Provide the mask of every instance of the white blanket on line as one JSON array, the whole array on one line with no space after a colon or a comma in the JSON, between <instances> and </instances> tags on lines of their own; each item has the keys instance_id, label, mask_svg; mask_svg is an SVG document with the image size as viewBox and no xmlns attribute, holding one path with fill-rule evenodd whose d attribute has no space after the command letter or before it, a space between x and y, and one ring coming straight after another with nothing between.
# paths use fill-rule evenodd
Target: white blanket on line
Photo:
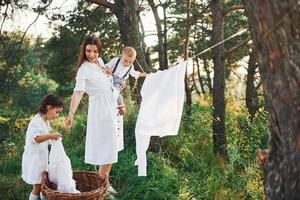
<instances>
[{"instance_id":1,"label":"white blanket on line","mask_svg":"<svg viewBox=\"0 0 300 200\"><path fill-rule=\"evenodd\" d=\"M182 114L185 90L184 89L184 80L187 62L187 60L165 71L159 71L155 73L148 74L144 82L141 92L142 100L135 128L136 144L136 149L137 159L135 163L138 167L138 176L147 176L146 170L147 166L146 154L150 141L150 136L158 136L163 137L169 135L177 135Z\"/></svg>"}]
</instances>

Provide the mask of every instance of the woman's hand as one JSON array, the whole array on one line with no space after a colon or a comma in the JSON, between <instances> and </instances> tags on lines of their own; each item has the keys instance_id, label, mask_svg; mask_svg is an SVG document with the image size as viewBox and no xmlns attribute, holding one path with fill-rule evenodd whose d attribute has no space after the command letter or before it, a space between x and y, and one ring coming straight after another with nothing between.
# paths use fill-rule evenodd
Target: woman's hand
<instances>
[{"instance_id":1,"label":"woman's hand","mask_svg":"<svg viewBox=\"0 0 300 200\"><path fill-rule=\"evenodd\" d=\"M147 75L147 73L145 72L141 72L143 73L140 73L139 77L146 77Z\"/></svg>"},{"instance_id":2,"label":"woman's hand","mask_svg":"<svg viewBox=\"0 0 300 200\"><path fill-rule=\"evenodd\" d=\"M112 69L108 67L105 67L105 72L110 75L112 75Z\"/></svg>"},{"instance_id":3,"label":"woman's hand","mask_svg":"<svg viewBox=\"0 0 300 200\"><path fill-rule=\"evenodd\" d=\"M122 92L124 89L126 85L125 81L124 83L123 81L122 84L120 86L120 91Z\"/></svg>"},{"instance_id":4,"label":"woman's hand","mask_svg":"<svg viewBox=\"0 0 300 200\"><path fill-rule=\"evenodd\" d=\"M73 124L73 115L71 112L68 116L67 120L65 122L65 127L64 127L68 134L69 133L70 133L71 128Z\"/></svg>"},{"instance_id":5,"label":"woman's hand","mask_svg":"<svg viewBox=\"0 0 300 200\"><path fill-rule=\"evenodd\" d=\"M121 115L124 115L126 111L125 105L123 103L122 105L118 105L118 107L117 107L119 111L120 116Z\"/></svg>"},{"instance_id":6,"label":"woman's hand","mask_svg":"<svg viewBox=\"0 0 300 200\"><path fill-rule=\"evenodd\" d=\"M61 137L63 136L57 132L51 132L50 135L50 139L57 140Z\"/></svg>"},{"instance_id":7,"label":"woman's hand","mask_svg":"<svg viewBox=\"0 0 300 200\"><path fill-rule=\"evenodd\" d=\"M65 122L65 126L64 126L66 131L69 133L70 133L70 130L73 124L73 117L80 102L82 98L84 92L82 91L74 91L72 96L71 99L70 107L68 116Z\"/></svg>"}]
</instances>

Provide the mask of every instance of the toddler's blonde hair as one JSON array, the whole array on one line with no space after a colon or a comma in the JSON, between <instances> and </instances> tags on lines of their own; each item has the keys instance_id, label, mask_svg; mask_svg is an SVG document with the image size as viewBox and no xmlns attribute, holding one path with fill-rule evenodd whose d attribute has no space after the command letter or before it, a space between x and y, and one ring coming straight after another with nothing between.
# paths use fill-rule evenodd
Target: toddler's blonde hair
<instances>
[{"instance_id":1,"label":"toddler's blonde hair","mask_svg":"<svg viewBox=\"0 0 300 200\"><path fill-rule=\"evenodd\" d=\"M137 54L135 49L134 48L129 46L125 46L122 51L122 54L124 54L130 57L136 57L136 53Z\"/></svg>"}]
</instances>

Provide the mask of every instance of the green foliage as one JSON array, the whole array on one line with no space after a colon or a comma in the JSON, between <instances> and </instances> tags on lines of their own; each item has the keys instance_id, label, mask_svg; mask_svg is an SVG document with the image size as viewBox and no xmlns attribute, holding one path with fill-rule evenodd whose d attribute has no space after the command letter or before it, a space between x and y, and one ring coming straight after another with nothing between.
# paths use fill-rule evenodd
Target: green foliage
<instances>
[{"instance_id":1,"label":"green foliage","mask_svg":"<svg viewBox=\"0 0 300 200\"><path fill-rule=\"evenodd\" d=\"M18 87L17 87L12 95L16 105L21 109L26 110L30 113L32 113L39 103L41 98L46 94L51 93L55 93L58 86L54 81L48 78L46 73L44 72L37 73L31 70L26 73L23 78L18 81Z\"/></svg>"},{"instance_id":2,"label":"green foliage","mask_svg":"<svg viewBox=\"0 0 300 200\"><path fill-rule=\"evenodd\" d=\"M8 118L1 116L0 117L0 134L1 132L0 137L0 141L3 141L9 130L9 123L8 125L9 118Z\"/></svg>"},{"instance_id":3,"label":"green foliage","mask_svg":"<svg viewBox=\"0 0 300 200\"><path fill-rule=\"evenodd\" d=\"M60 33L59 37L55 36L48 41L46 45L46 50L48 54L48 58L45 67L51 79L55 80L57 82L61 85L65 87L66 84L71 82L74 77L75 73L76 65L76 55L79 49L79 42L80 44L79 38L75 38L73 32L68 29L64 27L60 27ZM69 87L65 89L70 89Z\"/></svg>"},{"instance_id":4,"label":"green foliage","mask_svg":"<svg viewBox=\"0 0 300 200\"><path fill-rule=\"evenodd\" d=\"M23 132L27 127L30 117L23 117L26 116L22 110L16 109L17 110L7 108L7 110L6 110L2 108L0 111L1 118L0 121L0 126L1 130L0 135L0 153L5 161L6 157L4 156L9 156L14 153L17 148L21 145L18 144L23 144L24 142L22 136Z\"/></svg>"},{"instance_id":5,"label":"green foliage","mask_svg":"<svg viewBox=\"0 0 300 200\"><path fill-rule=\"evenodd\" d=\"M134 166L135 157L132 150L127 149L119 155L119 162L113 166L112 177L111 183L117 187L119 191L116 199L139 199L143 200L152 199L176 199L179 187L179 176L175 169L171 167L168 160L154 154L148 154L148 164L152 167L148 169L148 177L137 177L137 167Z\"/></svg>"},{"instance_id":6,"label":"green foliage","mask_svg":"<svg viewBox=\"0 0 300 200\"><path fill-rule=\"evenodd\" d=\"M244 110L230 105L226 118L226 124L228 136L228 147L231 163L225 163L222 158L213 153L211 121L211 107L197 104L192 105L192 116L183 116L178 136L165 137L160 139L160 151L156 153L147 151L148 177L137 177L137 168L134 164L136 158L135 153L135 141L134 132L138 109L132 102L126 99L127 113L124 120L125 150L119 153L118 163L113 165L110 182L118 191L116 199L166 200L207 199L264 199L264 194L262 180L262 172L256 165L254 161L254 152L256 148L264 148L266 144L267 128L266 118L267 114L263 110L249 123ZM30 119L30 116L17 119L9 137L1 145L0 171L1 175L0 181L1 199L13 199L14 195L21 194L17 197L24 200L32 188L20 180L21 160L25 136L26 125ZM75 123L70 135L66 134L63 128L65 116L58 117L52 123L52 128L63 134L63 142L66 152L70 159L74 170L85 170L96 171L98 167L84 163L84 156L87 106L86 102L84 106L80 107L75 116ZM5 194L5 191L10 188L10 193ZM9 187L13 184L17 186L13 188Z\"/></svg>"},{"instance_id":7,"label":"green foliage","mask_svg":"<svg viewBox=\"0 0 300 200\"><path fill-rule=\"evenodd\" d=\"M10 99L10 96L18 85L18 80L20 80L30 68L34 63L32 59L33 55L33 52L29 42L29 38L25 37L22 42L20 41L22 34L21 32L13 32L5 34L0 34L0 83L1 81L0 88L1 91L0 96L0 103L9 103Z\"/></svg>"},{"instance_id":8,"label":"green foliage","mask_svg":"<svg viewBox=\"0 0 300 200\"><path fill-rule=\"evenodd\" d=\"M23 200L28 199L29 193L32 189L33 188L29 185L24 185L23 179L22 181L20 177L12 176L7 176L1 173L0 174L0 199L11 200Z\"/></svg>"},{"instance_id":9,"label":"green foliage","mask_svg":"<svg viewBox=\"0 0 300 200\"><path fill-rule=\"evenodd\" d=\"M4 124L0 122L0 129L5 131L0 133L0 138L3 138L3 135L8 135L8 128L15 118L14 117L20 116L25 112L32 113L39 101L41 97L48 93L52 93L56 91L57 85L53 80L49 79L43 68L43 62L44 58L42 54L43 51L42 46L42 38L40 37L34 39L26 37L22 39L23 33L19 32L13 32L0 35L0 90L1 90L0 97L0 105L2 108L0 112L1 116L5 118L6 117L10 119Z\"/></svg>"},{"instance_id":10,"label":"green foliage","mask_svg":"<svg viewBox=\"0 0 300 200\"><path fill-rule=\"evenodd\" d=\"M246 151L229 152L231 157L240 157L245 166L236 165L235 159L228 165L219 157L214 155L211 135L211 108L193 105L193 116L183 116L182 124L180 128L179 135L175 137L167 137L161 139L161 152L157 154L150 152L148 154L148 176L144 178L136 177L137 169L133 165L136 157L132 155L134 150L130 143L126 143L125 151L120 154L119 161L113 168L112 179L112 184L116 186L119 191L117 199L218 199L263 199L264 195L262 181L262 172L249 157L254 155L246 155L254 152ZM252 123L253 135L260 135L260 137L255 138L247 145L253 150L264 143L267 127L264 120L259 120ZM132 118L134 121L127 121L126 127L134 127L135 118ZM241 128L235 124L228 124L229 127ZM125 139L133 135L125 131L126 136ZM235 143L229 145L237 147L241 144ZM170 181L173 182L172 186L168 185Z\"/></svg>"},{"instance_id":11,"label":"green foliage","mask_svg":"<svg viewBox=\"0 0 300 200\"><path fill-rule=\"evenodd\" d=\"M258 149L263 149L267 148L267 136L268 128L267 113L260 108L260 112L256 114L255 118L251 122L248 118L248 115L240 114L233 116L228 113L226 117L226 121L228 144L228 149L230 153L230 159L233 164L238 166L242 168L246 168L249 162L255 160L255 151ZM248 113L245 110L244 113Z\"/></svg>"}]
</instances>

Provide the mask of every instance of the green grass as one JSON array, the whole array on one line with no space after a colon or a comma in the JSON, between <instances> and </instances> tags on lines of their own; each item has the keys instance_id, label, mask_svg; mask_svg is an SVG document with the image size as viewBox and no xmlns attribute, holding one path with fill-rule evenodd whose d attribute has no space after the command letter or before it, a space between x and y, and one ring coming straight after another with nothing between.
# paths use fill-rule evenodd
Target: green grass
<instances>
[{"instance_id":1,"label":"green grass","mask_svg":"<svg viewBox=\"0 0 300 200\"><path fill-rule=\"evenodd\" d=\"M117 189L118 193L115 197L120 200L153 200L222 199L264 199L261 170L257 167L254 161L254 153L257 148L262 148L266 146L267 131L266 114L262 113L251 122L247 121L247 117L243 111L227 110L226 119L226 127L230 162L226 163L218 156L213 153L211 121L211 108L207 106L194 105L192 116L183 116L178 136L173 136L162 138L156 138L152 140L150 149L156 149L156 152L148 151L147 156L147 177L137 177L137 167L133 165L136 158L135 151L135 142L134 131L138 108L127 102L127 114L125 120L125 150L119 153L118 163L114 164L111 173L110 183ZM21 157L23 150L25 132L26 128L21 126L11 131L10 135L0 146L1 155L0 162L0 199L26 199L32 187L24 183L20 178L21 164ZM76 122L71 134L67 136L62 128L63 117L55 121L54 128L64 134L63 141L65 149L71 161L74 170L89 170L94 171L96 167L84 163L84 147L86 123L86 110L82 109L76 116Z\"/></svg>"}]
</instances>

